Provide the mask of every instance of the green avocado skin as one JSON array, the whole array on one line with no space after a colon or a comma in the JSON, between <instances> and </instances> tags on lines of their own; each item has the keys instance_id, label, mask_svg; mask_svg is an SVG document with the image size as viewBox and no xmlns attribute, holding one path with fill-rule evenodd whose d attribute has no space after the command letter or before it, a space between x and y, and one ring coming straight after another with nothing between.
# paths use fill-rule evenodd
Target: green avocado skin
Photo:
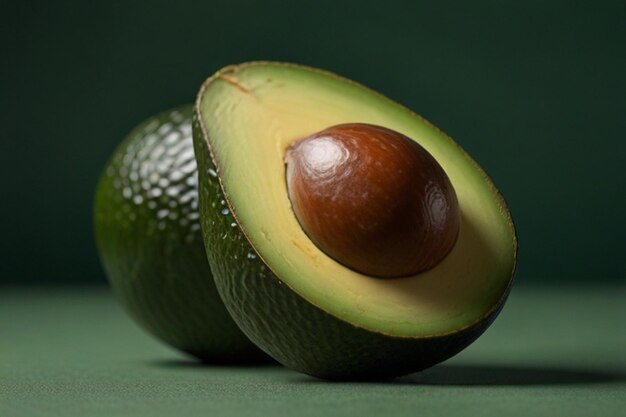
<instances>
[{"instance_id":1,"label":"green avocado skin","mask_svg":"<svg viewBox=\"0 0 626 417\"><path fill-rule=\"evenodd\" d=\"M216 363L249 363L269 361L268 357L252 344L238 328L229 315L218 295L206 257L200 229L198 209L197 170L191 135L192 107L187 105L161 113L136 127L115 152L101 176L96 193L94 212L95 234L101 260L116 297L135 320L152 334L168 344L201 360Z\"/></svg>"},{"instance_id":2,"label":"green avocado skin","mask_svg":"<svg viewBox=\"0 0 626 417\"><path fill-rule=\"evenodd\" d=\"M256 344L279 362L292 369L319 378L331 380L377 380L405 375L430 367L451 357L465 348L483 333L499 313L508 293L503 296L497 306L477 324L442 337L416 339L395 337L358 328L329 314L300 297L279 279L257 255L230 212L217 176L218 171L214 164L199 121L199 117L196 113L193 128L194 144L199 170L200 211L207 256L215 277L216 284L226 307L243 332Z\"/></svg>"}]
</instances>

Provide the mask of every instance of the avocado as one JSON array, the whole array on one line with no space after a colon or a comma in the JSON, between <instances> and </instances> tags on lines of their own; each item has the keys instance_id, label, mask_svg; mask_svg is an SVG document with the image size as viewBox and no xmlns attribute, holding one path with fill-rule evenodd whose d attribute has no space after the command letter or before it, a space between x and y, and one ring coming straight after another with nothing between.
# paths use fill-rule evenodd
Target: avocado
<instances>
[{"instance_id":1,"label":"avocado","mask_svg":"<svg viewBox=\"0 0 626 417\"><path fill-rule=\"evenodd\" d=\"M105 168L97 188L94 211L95 233L101 260L115 294L122 305L139 324L159 339L180 350L205 361L214 362L262 362L269 359L247 339L229 316L217 293L206 257L200 229L198 207L197 170L191 135L192 105L186 105L162 113L145 121L134 129L117 149Z\"/></svg>"},{"instance_id":2,"label":"avocado","mask_svg":"<svg viewBox=\"0 0 626 417\"><path fill-rule=\"evenodd\" d=\"M461 351L485 331L501 309L510 290L516 262L517 241L513 223L505 202L490 179L473 159L447 135L412 111L357 83L322 70L283 63L256 62L223 68L201 86L194 109L193 138L199 168L200 214L207 255L222 299L237 324L253 342L287 367L324 379L351 380L394 377L418 371L447 359ZM457 193L460 231L451 251L435 266L412 276L380 279L348 268L319 249L302 229L292 209L286 184L285 155L292 144L319 131L344 123L366 123L394 130L418 142L445 171Z\"/></svg>"}]
</instances>

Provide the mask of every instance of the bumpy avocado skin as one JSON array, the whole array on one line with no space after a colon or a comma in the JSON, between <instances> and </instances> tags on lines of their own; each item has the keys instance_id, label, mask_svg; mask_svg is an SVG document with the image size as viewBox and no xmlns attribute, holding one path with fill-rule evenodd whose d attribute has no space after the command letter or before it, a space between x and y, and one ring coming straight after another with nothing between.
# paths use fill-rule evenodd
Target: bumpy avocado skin
<instances>
[{"instance_id":1,"label":"bumpy avocado skin","mask_svg":"<svg viewBox=\"0 0 626 417\"><path fill-rule=\"evenodd\" d=\"M96 240L102 263L115 294L123 306L138 323L158 338L172 346L205 361L216 363L246 363L265 362L270 359L247 339L230 317L218 295L206 257L200 229L198 209L197 170L191 135L192 106L187 105L161 113L136 127L118 148L105 168L97 188L94 215Z\"/></svg>"},{"instance_id":2,"label":"bumpy avocado skin","mask_svg":"<svg viewBox=\"0 0 626 417\"><path fill-rule=\"evenodd\" d=\"M256 344L284 366L309 375L330 380L376 380L396 377L426 369L455 355L477 339L489 326L500 311L508 294L509 286L497 305L479 322L472 326L441 337L431 338L401 338L374 332L356 327L329 314L305 300L283 283L258 256L232 216L218 178L218 170L213 161L201 125L197 108L193 126L194 146L199 169L200 209L203 233L209 262L214 273L217 286L226 307L243 332Z\"/></svg>"}]
</instances>

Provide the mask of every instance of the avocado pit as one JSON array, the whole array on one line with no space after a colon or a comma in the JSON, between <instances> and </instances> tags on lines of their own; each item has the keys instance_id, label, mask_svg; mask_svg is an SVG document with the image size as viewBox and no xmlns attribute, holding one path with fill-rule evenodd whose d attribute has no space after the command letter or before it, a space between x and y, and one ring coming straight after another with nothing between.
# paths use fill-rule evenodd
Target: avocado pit
<instances>
[{"instance_id":1,"label":"avocado pit","mask_svg":"<svg viewBox=\"0 0 626 417\"><path fill-rule=\"evenodd\" d=\"M304 231L318 248L340 263L354 270L370 276L388 278L414 275L432 268L441 262L454 246L459 232L459 208L455 191L445 171L422 146L399 132L380 126L361 123L351 123L333 126L294 142L287 151L285 158L287 189L294 213Z\"/></svg>"}]
</instances>

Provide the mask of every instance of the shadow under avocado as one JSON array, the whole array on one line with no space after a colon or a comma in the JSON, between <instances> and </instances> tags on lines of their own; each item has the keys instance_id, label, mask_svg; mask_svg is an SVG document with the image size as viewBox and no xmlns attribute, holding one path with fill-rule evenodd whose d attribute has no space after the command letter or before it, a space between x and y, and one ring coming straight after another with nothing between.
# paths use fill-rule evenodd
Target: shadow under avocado
<instances>
[{"instance_id":1,"label":"shadow under avocado","mask_svg":"<svg viewBox=\"0 0 626 417\"><path fill-rule=\"evenodd\" d=\"M161 368L178 369L197 369L220 368L227 368L248 369L282 367L279 363L270 358L262 360L250 360L248 361L239 359L227 360L217 360L211 361L207 360L203 361L191 358L181 358L179 359L159 359L148 361L148 365Z\"/></svg>"},{"instance_id":2,"label":"shadow under avocado","mask_svg":"<svg viewBox=\"0 0 626 417\"><path fill-rule=\"evenodd\" d=\"M486 386L531 386L554 385L577 385L607 383L626 383L626 373L561 367L544 367L534 366L528 367L500 365L461 365L443 364L408 376L387 380L357 381L331 381L331 383L362 383L366 384L444 386L465 386L469 387ZM302 383L328 383L323 380L303 376L294 381Z\"/></svg>"},{"instance_id":3,"label":"shadow under avocado","mask_svg":"<svg viewBox=\"0 0 626 417\"><path fill-rule=\"evenodd\" d=\"M440 365L430 369L395 380L396 383L427 385L458 386L526 386L586 384L620 382L626 382L626 375L607 371L596 371L585 369L558 367L545 367L533 366L529 367L498 365L450 365Z\"/></svg>"},{"instance_id":4,"label":"shadow under avocado","mask_svg":"<svg viewBox=\"0 0 626 417\"><path fill-rule=\"evenodd\" d=\"M558 367L530 367L486 365L451 365L441 365L422 372L398 379L397 382L411 383L425 385L470 386L520 386L590 384L599 383L626 382L626 375L621 373L606 371L596 371L585 369Z\"/></svg>"},{"instance_id":5,"label":"shadow under avocado","mask_svg":"<svg viewBox=\"0 0 626 417\"><path fill-rule=\"evenodd\" d=\"M424 371L395 379L366 381L327 381L304 375L300 375L292 380L297 383L350 383L446 386L523 386L562 385L576 385L608 383L626 383L626 373L562 367L544 367L534 366L530 367L499 365L464 365L442 364ZM257 362L225 361L208 362L182 358L180 359L161 359L149 361L150 366L173 369L191 369L206 370L211 368L256 369L263 369L284 368L276 361Z\"/></svg>"}]
</instances>

